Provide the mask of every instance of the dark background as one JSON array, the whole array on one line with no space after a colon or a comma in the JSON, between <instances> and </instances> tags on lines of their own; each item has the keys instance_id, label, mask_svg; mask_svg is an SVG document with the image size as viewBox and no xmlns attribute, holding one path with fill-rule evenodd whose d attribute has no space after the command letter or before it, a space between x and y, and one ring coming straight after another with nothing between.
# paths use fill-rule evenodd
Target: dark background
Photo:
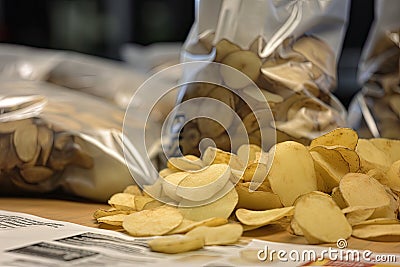
<instances>
[{"instance_id":1,"label":"dark background","mask_svg":"<svg viewBox=\"0 0 400 267\"><path fill-rule=\"evenodd\" d=\"M194 0L37 0L33 1L21 0L0 0L0 42L28 45L36 47L71 50L113 59L120 59L119 49L122 44L129 43L135 43L146 45L156 42L183 42L189 31L194 19ZM338 89L335 93L343 103L347 106L352 96L359 88L356 81L356 70L361 50L367 36L373 16L373 0L353 0L351 4L351 14L342 54L339 63L339 78Z\"/></svg>"}]
</instances>

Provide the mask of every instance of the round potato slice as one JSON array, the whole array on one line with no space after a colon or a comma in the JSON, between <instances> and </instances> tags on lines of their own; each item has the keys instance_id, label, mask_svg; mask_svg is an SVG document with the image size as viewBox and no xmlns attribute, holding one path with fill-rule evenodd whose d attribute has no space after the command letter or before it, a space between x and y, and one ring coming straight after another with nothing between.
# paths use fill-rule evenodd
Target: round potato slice
<instances>
[{"instance_id":1,"label":"round potato slice","mask_svg":"<svg viewBox=\"0 0 400 267\"><path fill-rule=\"evenodd\" d=\"M166 196L167 196L176 201L180 201L181 197L177 195L176 191L178 187L178 184L190 174L186 172L176 172L166 176L163 180L162 185L162 189Z\"/></svg>"},{"instance_id":2,"label":"round potato slice","mask_svg":"<svg viewBox=\"0 0 400 267\"><path fill-rule=\"evenodd\" d=\"M127 193L116 193L118 194L115 194L108 200L108 204L117 209L122 210L136 210L135 203L135 196L131 194Z\"/></svg>"},{"instance_id":3,"label":"round potato slice","mask_svg":"<svg viewBox=\"0 0 400 267\"><path fill-rule=\"evenodd\" d=\"M236 206L238 202L238 195L235 189L233 187L230 191L220 198L215 201L205 205L192 207L189 207L191 203L187 203L181 202L179 205L179 209L185 218L191 220L196 221L200 221L214 217L223 218L227 219L232 213ZM220 190L223 192L226 190Z\"/></svg>"},{"instance_id":4,"label":"round potato slice","mask_svg":"<svg viewBox=\"0 0 400 267\"><path fill-rule=\"evenodd\" d=\"M218 164L227 164L232 168L230 169L239 170L243 170L244 166L240 158L236 155L232 153L224 151L220 149L212 147L208 147L205 151L203 155L203 160L205 165Z\"/></svg>"},{"instance_id":5,"label":"round potato slice","mask_svg":"<svg viewBox=\"0 0 400 267\"><path fill-rule=\"evenodd\" d=\"M400 159L392 164L387 172L386 179L387 177L387 185L392 189L396 191L400 191Z\"/></svg>"},{"instance_id":6,"label":"round potato slice","mask_svg":"<svg viewBox=\"0 0 400 267\"><path fill-rule=\"evenodd\" d=\"M176 189L176 194L181 197L193 201L202 201L210 198L213 196L225 186L229 180L231 176L231 170L228 164L214 164L203 170L194 173L190 173L178 183L178 187Z\"/></svg>"},{"instance_id":7,"label":"round potato slice","mask_svg":"<svg viewBox=\"0 0 400 267\"><path fill-rule=\"evenodd\" d=\"M181 235L174 235L176 236L161 237L148 241L148 244L151 250L153 251L171 254L181 253L184 252L191 251L203 248L204 244L204 239L196 237Z\"/></svg>"},{"instance_id":8,"label":"round potato slice","mask_svg":"<svg viewBox=\"0 0 400 267\"><path fill-rule=\"evenodd\" d=\"M383 138L375 138L369 140L372 144L386 153L387 153L392 163L393 162L400 160L400 140L389 139Z\"/></svg>"},{"instance_id":9,"label":"round potato slice","mask_svg":"<svg viewBox=\"0 0 400 267\"><path fill-rule=\"evenodd\" d=\"M386 206L390 204L390 199L383 185L374 179L365 174L357 173L347 173L340 181L339 188L342 194L343 198L349 206L361 207L370 208L376 208Z\"/></svg>"},{"instance_id":10,"label":"round potato slice","mask_svg":"<svg viewBox=\"0 0 400 267\"><path fill-rule=\"evenodd\" d=\"M275 149L275 151L268 154L274 155L273 162L267 177L270 183L273 192L277 194L284 206L292 206L296 198L306 193L318 190L317 189L317 179L315 173L313 159L305 146L299 143L291 141L276 144L271 150Z\"/></svg>"},{"instance_id":11,"label":"round potato slice","mask_svg":"<svg viewBox=\"0 0 400 267\"><path fill-rule=\"evenodd\" d=\"M176 209L171 207L164 206L150 210L145 210L131 214L125 217L122 226L130 235L135 236L151 236L162 235L167 233L178 226L182 222L183 218L182 214Z\"/></svg>"},{"instance_id":12,"label":"round potato slice","mask_svg":"<svg viewBox=\"0 0 400 267\"><path fill-rule=\"evenodd\" d=\"M365 224L367 225L359 225L354 227L352 235L358 238L377 241L396 242L400 242L400 224L369 224L371 225Z\"/></svg>"},{"instance_id":13,"label":"round potato slice","mask_svg":"<svg viewBox=\"0 0 400 267\"><path fill-rule=\"evenodd\" d=\"M377 147L373 143L368 140L364 139L359 139L357 144L356 151L360 158L360 168L362 172L367 172L372 169L380 169L386 171L390 168L391 162L388 154Z\"/></svg>"},{"instance_id":14,"label":"round potato slice","mask_svg":"<svg viewBox=\"0 0 400 267\"><path fill-rule=\"evenodd\" d=\"M262 211L255 211L243 209L240 209L236 210L236 216L239 221L244 224L249 225L266 225L276 221L284 217L288 216L292 216L294 208L292 207L283 207L285 208L280 208Z\"/></svg>"},{"instance_id":15,"label":"round potato slice","mask_svg":"<svg viewBox=\"0 0 400 267\"><path fill-rule=\"evenodd\" d=\"M346 147L353 150L355 149L357 145L358 137L357 133L352 129L348 128L338 128L311 141L310 148L312 148L316 146L335 146L337 145Z\"/></svg>"},{"instance_id":16,"label":"round potato slice","mask_svg":"<svg viewBox=\"0 0 400 267\"><path fill-rule=\"evenodd\" d=\"M204 226L196 227L185 235L201 239L205 240L205 245L224 245L231 244L237 242L240 238L243 232L243 227L239 224L227 224L222 226L212 227Z\"/></svg>"},{"instance_id":17,"label":"round potato slice","mask_svg":"<svg viewBox=\"0 0 400 267\"><path fill-rule=\"evenodd\" d=\"M347 239L352 234L352 229L346 218L340 209L329 195L319 192L311 192L300 197L296 200L294 210L294 218L309 242L315 243L319 240L323 242L332 243L336 242L338 239L342 238Z\"/></svg>"},{"instance_id":18,"label":"round potato slice","mask_svg":"<svg viewBox=\"0 0 400 267\"><path fill-rule=\"evenodd\" d=\"M201 159L193 155L185 155L187 156L179 157L173 157L169 158L167 165L169 169L176 169L180 171L196 171L202 169L204 164L203 163Z\"/></svg>"},{"instance_id":19,"label":"round potato slice","mask_svg":"<svg viewBox=\"0 0 400 267\"><path fill-rule=\"evenodd\" d=\"M244 208L252 210L265 210L270 209L281 208L282 206L279 196L271 192L259 191L251 191L246 187L241 184L239 184L235 187L239 197L238 203L236 208Z\"/></svg>"}]
</instances>

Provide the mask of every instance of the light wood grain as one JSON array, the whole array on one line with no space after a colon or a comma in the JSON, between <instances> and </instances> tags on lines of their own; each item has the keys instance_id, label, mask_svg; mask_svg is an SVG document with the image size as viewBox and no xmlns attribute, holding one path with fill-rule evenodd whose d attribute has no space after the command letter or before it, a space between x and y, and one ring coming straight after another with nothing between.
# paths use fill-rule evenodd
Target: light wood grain
<instances>
[{"instance_id":1,"label":"light wood grain","mask_svg":"<svg viewBox=\"0 0 400 267\"><path fill-rule=\"evenodd\" d=\"M93 212L97 209L102 208L109 208L109 206L105 204L91 203L85 203L61 200L43 199L19 198L0 198L0 209L4 210L27 213L50 219L57 220L66 221L92 227L98 227L95 221L92 217ZM291 235L283 229L277 226L269 226L251 231L245 233L245 238L255 238L269 241L278 242L300 244L306 244L306 240L302 237ZM400 242L374 242L353 238L348 239L348 248L357 249L368 249L375 252L388 253L400 253ZM336 246L333 244L326 244L323 246Z\"/></svg>"}]
</instances>

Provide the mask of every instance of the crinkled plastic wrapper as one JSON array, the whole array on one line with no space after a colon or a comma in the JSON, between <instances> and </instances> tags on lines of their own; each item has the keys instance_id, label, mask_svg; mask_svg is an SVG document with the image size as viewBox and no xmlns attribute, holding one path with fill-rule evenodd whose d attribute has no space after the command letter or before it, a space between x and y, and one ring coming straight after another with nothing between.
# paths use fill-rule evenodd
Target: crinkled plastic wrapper
<instances>
[{"instance_id":1,"label":"crinkled plastic wrapper","mask_svg":"<svg viewBox=\"0 0 400 267\"><path fill-rule=\"evenodd\" d=\"M124 116L124 111L104 99L73 90L68 89L43 82L29 81L3 81L0 84L0 192L6 193L21 192L50 192L60 188L71 194L99 201L106 201L111 194L122 191L127 185L134 183L132 177L125 163L123 151L123 142L129 142L128 137L123 140L121 129ZM131 125L135 128L135 122L127 122Z\"/></svg>"},{"instance_id":2,"label":"crinkled plastic wrapper","mask_svg":"<svg viewBox=\"0 0 400 267\"><path fill-rule=\"evenodd\" d=\"M268 102L275 120L274 124L269 126L276 128L277 141L294 140L307 144L314 138L335 128L346 126L346 113L344 107L330 92L335 88L337 79L336 66L340 51L348 15L349 1L271 1L267 0L245 1L200 0L196 7L196 20L186 42L182 57L184 62L199 61L215 62L228 65L246 74L261 90L262 94ZM238 91L246 91L246 85L223 73L212 72L206 79L215 81L215 84L199 83L188 85L181 94L177 102L199 97L215 98L230 106L239 116L246 127L250 142L260 146L262 129L254 126L256 116L239 96L223 87L228 87ZM199 155L198 144L204 138L212 138L217 146L225 150L230 149L230 144L222 126L202 118L187 123L180 134L180 148L184 154Z\"/></svg>"},{"instance_id":3,"label":"crinkled plastic wrapper","mask_svg":"<svg viewBox=\"0 0 400 267\"><path fill-rule=\"evenodd\" d=\"M380 137L400 139L400 21L399 16L400 2L391 0L383 0L375 2L375 19L362 54L361 61L359 65L359 81L363 87L360 93L355 96L349 107L349 123L353 128L358 129L360 136L365 137Z\"/></svg>"}]
</instances>

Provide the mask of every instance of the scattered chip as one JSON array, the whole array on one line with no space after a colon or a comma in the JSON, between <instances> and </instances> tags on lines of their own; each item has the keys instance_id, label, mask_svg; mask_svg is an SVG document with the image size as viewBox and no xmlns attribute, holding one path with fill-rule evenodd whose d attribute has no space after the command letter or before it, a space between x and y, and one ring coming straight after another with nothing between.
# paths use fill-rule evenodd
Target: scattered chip
<instances>
[{"instance_id":1,"label":"scattered chip","mask_svg":"<svg viewBox=\"0 0 400 267\"><path fill-rule=\"evenodd\" d=\"M284 217L288 216L292 216L294 208L292 207L286 207L282 208L274 209L262 211L255 211L243 209L240 209L236 210L236 216L239 221L244 224L249 225L266 225L276 221Z\"/></svg>"},{"instance_id":2,"label":"scattered chip","mask_svg":"<svg viewBox=\"0 0 400 267\"><path fill-rule=\"evenodd\" d=\"M224 245L231 244L237 242L240 238L243 232L243 227L239 224L228 224L220 226L214 227L203 226L197 227L186 234L188 236L205 239L205 245Z\"/></svg>"},{"instance_id":3,"label":"scattered chip","mask_svg":"<svg viewBox=\"0 0 400 267\"><path fill-rule=\"evenodd\" d=\"M352 234L353 236L358 238L376 241L393 242L400 242L400 224L367 224L363 225L354 226Z\"/></svg>"},{"instance_id":4,"label":"scattered chip","mask_svg":"<svg viewBox=\"0 0 400 267\"><path fill-rule=\"evenodd\" d=\"M362 207L369 208L376 208L385 206L389 205L390 201L389 197L384 188L378 181L372 178L365 174L357 173L347 173L340 181L339 188L343 197L346 202L348 206Z\"/></svg>"},{"instance_id":5,"label":"scattered chip","mask_svg":"<svg viewBox=\"0 0 400 267\"><path fill-rule=\"evenodd\" d=\"M347 239L352 234L352 228L343 213L329 195L319 192L311 192L300 197L296 200L294 210L294 218L309 243L324 243L322 242L332 243L341 238Z\"/></svg>"},{"instance_id":6,"label":"scattered chip","mask_svg":"<svg viewBox=\"0 0 400 267\"><path fill-rule=\"evenodd\" d=\"M135 204L135 196L131 194L125 193L116 193L118 194L114 194L109 200L108 203L116 209L121 210L134 210L136 209Z\"/></svg>"},{"instance_id":7,"label":"scattered chip","mask_svg":"<svg viewBox=\"0 0 400 267\"><path fill-rule=\"evenodd\" d=\"M311 141L310 148L312 148L316 146L333 146L338 145L346 147L353 150L355 149L358 141L358 136L356 132L352 129L346 128L339 128L334 130Z\"/></svg>"},{"instance_id":8,"label":"scattered chip","mask_svg":"<svg viewBox=\"0 0 400 267\"><path fill-rule=\"evenodd\" d=\"M141 196L143 195L141 189L136 185L131 185L127 186L124 190L123 193L126 193L131 194L137 196Z\"/></svg>"},{"instance_id":9,"label":"scattered chip","mask_svg":"<svg viewBox=\"0 0 400 267\"><path fill-rule=\"evenodd\" d=\"M268 178L273 192L277 194L284 206L292 206L295 200L302 195L317 190L317 181L314 169L313 159L307 148L302 144L291 141L287 141L282 143L279 143L273 147L275 153L268 153L270 154L274 154L272 165L268 174Z\"/></svg>"},{"instance_id":10,"label":"scattered chip","mask_svg":"<svg viewBox=\"0 0 400 267\"><path fill-rule=\"evenodd\" d=\"M109 225L118 226L122 226L122 224L127 215L128 214L117 214L115 215L105 216L97 219L98 222L100 223L104 223Z\"/></svg>"},{"instance_id":11,"label":"scattered chip","mask_svg":"<svg viewBox=\"0 0 400 267\"><path fill-rule=\"evenodd\" d=\"M203 248L204 244L204 239L190 236L182 235L174 235L176 236L158 237L147 242L149 246L152 251L165 253L172 254L180 253L199 249Z\"/></svg>"},{"instance_id":12,"label":"scattered chip","mask_svg":"<svg viewBox=\"0 0 400 267\"><path fill-rule=\"evenodd\" d=\"M130 235L137 236L153 236L162 235L167 233L178 226L182 222L183 218L181 214L177 209L167 206L163 206L158 208L150 210L145 210L128 215L123 222L122 226Z\"/></svg>"}]
</instances>

